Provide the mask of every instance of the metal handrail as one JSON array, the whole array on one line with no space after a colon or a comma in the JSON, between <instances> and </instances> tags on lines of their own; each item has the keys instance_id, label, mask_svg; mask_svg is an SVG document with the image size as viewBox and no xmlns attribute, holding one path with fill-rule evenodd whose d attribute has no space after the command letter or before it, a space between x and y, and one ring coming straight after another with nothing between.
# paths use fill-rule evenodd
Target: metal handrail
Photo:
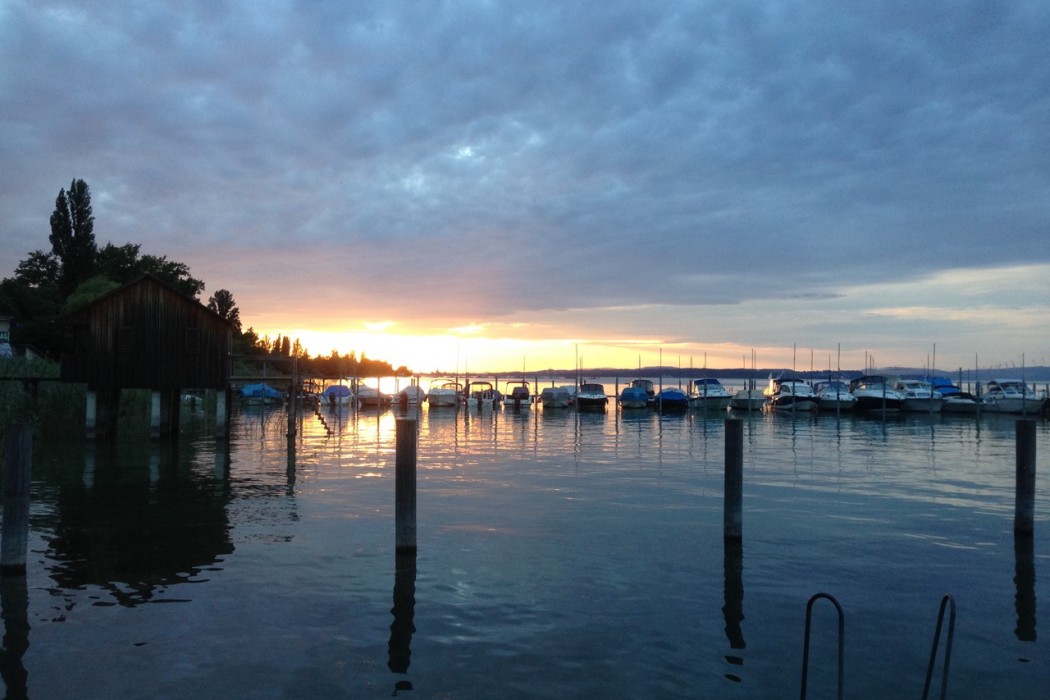
<instances>
[{"instance_id":1,"label":"metal handrail","mask_svg":"<svg viewBox=\"0 0 1050 700\"><path fill-rule=\"evenodd\" d=\"M810 635L811 629L812 608L817 599L823 598L829 600L836 607L838 618L838 650L837 671L838 675L837 688L837 699L842 700L843 696L844 668L844 613L842 607L834 597L826 593L817 593L810 597L806 609L803 658L801 685L801 699L805 700L807 691Z\"/></svg>"},{"instance_id":2,"label":"metal handrail","mask_svg":"<svg viewBox=\"0 0 1050 700\"><path fill-rule=\"evenodd\" d=\"M941 601L925 682L922 694L922 700L926 700L932 679L942 628L945 610L950 602L950 614L946 640L942 673L940 699L945 700L947 696L947 689L956 613L955 601L950 594L945 594Z\"/></svg>"}]
</instances>

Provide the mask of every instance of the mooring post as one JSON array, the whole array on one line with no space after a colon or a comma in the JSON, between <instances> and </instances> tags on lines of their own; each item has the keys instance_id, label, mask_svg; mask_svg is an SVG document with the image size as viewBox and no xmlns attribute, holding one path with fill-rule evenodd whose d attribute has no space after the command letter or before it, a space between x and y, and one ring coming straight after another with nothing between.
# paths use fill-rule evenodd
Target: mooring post
<instances>
[{"instance_id":1,"label":"mooring post","mask_svg":"<svg viewBox=\"0 0 1050 700\"><path fill-rule=\"evenodd\" d=\"M227 403L229 389L224 387L216 390L216 410L215 437L220 440L226 439L229 434L228 423L229 413Z\"/></svg>"},{"instance_id":2,"label":"mooring post","mask_svg":"<svg viewBox=\"0 0 1050 700\"><path fill-rule=\"evenodd\" d=\"M396 422L395 491L396 551L400 553L414 553L417 547L416 542L416 474L417 452L417 421L413 418L400 418Z\"/></svg>"},{"instance_id":3,"label":"mooring post","mask_svg":"<svg viewBox=\"0 0 1050 700\"><path fill-rule=\"evenodd\" d=\"M732 542L742 542L743 446L743 421L737 417L730 417L725 419L725 476L724 499L724 540Z\"/></svg>"},{"instance_id":4,"label":"mooring post","mask_svg":"<svg viewBox=\"0 0 1050 700\"><path fill-rule=\"evenodd\" d=\"M28 525L31 467L33 448L33 425L24 423L17 423L9 426L6 432L3 470L3 499L2 538L0 545L0 575L25 574L28 540Z\"/></svg>"},{"instance_id":5,"label":"mooring post","mask_svg":"<svg viewBox=\"0 0 1050 700\"><path fill-rule=\"evenodd\" d=\"M1014 530L1016 534L1031 535L1034 528L1034 505L1036 466L1036 425L1034 419L1017 420L1015 431L1016 443L1016 485Z\"/></svg>"}]
</instances>

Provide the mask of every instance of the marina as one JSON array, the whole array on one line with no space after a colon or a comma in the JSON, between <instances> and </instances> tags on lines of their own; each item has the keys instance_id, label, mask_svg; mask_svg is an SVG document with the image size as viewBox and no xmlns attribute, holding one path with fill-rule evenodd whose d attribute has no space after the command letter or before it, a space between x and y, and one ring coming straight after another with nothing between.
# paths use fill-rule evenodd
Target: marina
<instances>
[{"instance_id":1,"label":"marina","mask_svg":"<svg viewBox=\"0 0 1050 700\"><path fill-rule=\"evenodd\" d=\"M819 591L835 597L845 613L844 688L848 697L909 697L922 689L940 601L948 593L957 604L948 698L1042 698L1050 680L1050 655L1038 629L1038 598L1046 598L1047 482L1036 483L1034 536L1014 535L1015 416L901 413L890 419L812 412L745 412L741 418L743 482L741 545L727 548L722 538L726 416L704 411L434 410L424 402L407 410L326 406L299 413L295 432L281 406L235 405L228 442L214 440L211 416L200 410L184 415L178 439L171 443L145 441L127 429L114 442L38 441L33 470L28 566L23 588L4 586L5 684L25 683L24 697L282 698L409 697L787 697L799 692L806 601ZM399 418L414 421L418 440L418 551L409 559L395 554L395 428ZM832 697L835 685L835 624L831 606L816 605L808 682L811 697ZM1048 424L1040 419L1034 432L1038 455L1050 449Z\"/></svg>"}]
</instances>

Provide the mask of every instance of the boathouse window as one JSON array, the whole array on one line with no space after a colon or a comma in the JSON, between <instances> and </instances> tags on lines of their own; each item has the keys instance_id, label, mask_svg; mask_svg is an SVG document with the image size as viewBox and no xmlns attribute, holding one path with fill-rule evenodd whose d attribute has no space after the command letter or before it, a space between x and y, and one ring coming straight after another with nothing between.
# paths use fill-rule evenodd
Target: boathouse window
<instances>
[{"instance_id":1,"label":"boathouse window","mask_svg":"<svg viewBox=\"0 0 1050 700\"><path fill-rule=\"evenodd\" d=\"M185 336L184 351L189 352L200 352L200 330L197 326L186 327Z\"/></svg>"},{"instance_id":2,"label":"boathouse window","mask_svg":"<svg viewBox=\"0 0 1050 700\"><path fill-rule=\"evenodd\" d=\"M132 326L122 326L118 328L117 339L117 349L118 353L122 353L129 354L135 352L135 328Z\"/></svg>"}]
</instances>

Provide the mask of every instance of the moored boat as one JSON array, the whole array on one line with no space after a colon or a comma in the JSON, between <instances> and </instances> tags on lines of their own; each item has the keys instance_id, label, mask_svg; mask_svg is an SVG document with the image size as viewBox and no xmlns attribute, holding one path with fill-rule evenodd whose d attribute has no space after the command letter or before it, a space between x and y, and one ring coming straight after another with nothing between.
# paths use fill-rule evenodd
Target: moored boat
<instances>
[{"instance_id":1,"label":"moored boat","mask_svg":"<svg viewBox=\"0 0 1050 700\"><path fill-rule=\"evenodd\" d=\"M814 411L817 407L817 400L811 385L799 378L786 377L770 378L770 382L765 391L768 406L774 410L789 411Z\"/></svg>"},{"instance_id":2,"label":"moored boat","mask_svg":"<svg viewBox=\"0 0 1050 700\"><path fill-rule=\"evenodd\" d=\"M657 392L655 399L656 407L663 413L683 412L689 409L689 398L687 393L682 389L675 387L664 387Z\"/></svg>"},{"instance_id":3,"label":"moored boat","mask_svg":"<svg viewBox=\"0 0 1050 700\"><path fill-rule=\"evenodd\" d=\"M427 393L427 402L432 408L441 407L458 407L463 395L463 389L462 384L456 381L448 379L435 379L431 383Z\"/></svg>"},{"instance_id":4,"label":"moored boat","mask_svg":"<svg viewBox=\"0 0 1050 700\"><path fill-rule=\"evenodd\" d=\"M381 409L390 407L392 403L392 397L382 392L378 388L363 384L361 384L357 387L356 396L358 403L361 408L376 408Z\"/></svg>"},{"instance_id":5,"label":"moored boat","mask_svg":"<svg viewBox=\"0 0 1050 700\"><path fill-rule=\"evenodd\" d=\"M1041 411L1046 400L1045 395L1028 386L1024 381L1017 379L993 379L986 384L980 394L980 410L993 413L1036 415Z\"/></svg>"},{"instance_id":6,"label":"moored boat","mask_svg":"<svg viewBox=\"0 0 1050 700\"><path fill-rule=\"evenodd\" d=\"M639 386L632 383L621 390L619 397L619 406L623 409L627 410L636 409L646 409L649 407L650 397L646 390Z\"/></svg>"},{"instance_id":7,"label":"moored boat","mask_svg":"<svg viewBox=\"0 0 1050 700\"><path fill-rule=\"evenodd\" d=\"M509 391L503 394L503 403L506 408L527 408L531 407L532 399L529 382L522 380L514 382L508 382Z\"/></svg>"},{"instance_id":8,"label":"moored boat","mask_svg":"<svg viewBox=\"0 0 1050 700\"><path fill-rule=\"evenodd\" d=\"M540 403L544 409L566 409L570 407L572 395L566 386L562 386L542 388L540 395Z\"/></svg>"},{"instance_id":9,"label":"moored boat","mask_svg":"<svg viewBox=\"0 0 1050 700\"><path fill-rule=\"evenodd\" d=\"M729 408L732 396L728 390L715 378L692 379L689 384L688 399L690 408L701 410L723 411Z\"/></svg>"},{"instance_id":10,"label":"moored boat","mask_svg":"<svg viewBox=\"0 0 1050 700\"><path fill-rule=\"evenodd\" d=\"M949 379L934 377L931 381L932 386L941 394L944 400L942 412L947 413L977 414L979 406L977 399L968 392L963 392L959 387L954 385Z\"/></svg>"},{"instance_id":11,"label":"moored boat","mask_svg":"<svg viewBox=\"0 0 1050 700\"><path fill-rule=\"evenodd\" d=\"M917 379L899 379L894 383L893 388L902 395L901 410L908 412L937 413L941 412L944 402L942 395L933 389L930 383Z\"/></svg>"},{"instance_id":12,"label":"moored boat","mask_svg":"<svg viewBox=\"0 0 1050 700\"><path fill-rule=\"evenodd\" d=\"M864 375L851 381L849 386L850 392L856 398L855 411L867 411L898 412L901 408L903 396L892 388L890 380L886 375Z\"/></svg>"},{"instance_id":13,"label":"moored boat","mask_svg":"<svg viewBox=\"0 0 1050 700\"><path fill-rule=\"evenodd\" d=\"M586 383L582 383L576 393L575 401L578 411L595 411L604 412L607 408L608 398L603 384L591 382Z\"/></svg>"},{"instance_id":14,"label":"moored boat","mask_svg":"<svg viewBox=\"0 0 1050 700\"><path fill-rule=\"evenodd\" d=\"M466 389L466 404L469 409L491 409L498 408L502 402L502 395L495 388L491 382L482 380L468 382Z\"/></svg>"},{"instance_id":15,"label":"moored boat","mask_svg":"<svg viewBox=\"0 0 1050 700\"><path fill-rule=\"evenodd\" d=\"M326 387L321 393L321 403L328 406L349 405L353 403L355 399L353 392L349 386L341 384L337 384Z\"/></svg>"},{"instance_id":16,"label":"moored boat","mask_svg":"<svg viewBox=\"0 0 1050 700\"><path fill-rule=\"evenodd\" d=\"M856 403L856 399L849 391L848 385L844 381L838 380L825 380L814 383L813 390L816 396L818 410L832 412L845 412L852 411Z\"/></svg>"}]
</instances>

